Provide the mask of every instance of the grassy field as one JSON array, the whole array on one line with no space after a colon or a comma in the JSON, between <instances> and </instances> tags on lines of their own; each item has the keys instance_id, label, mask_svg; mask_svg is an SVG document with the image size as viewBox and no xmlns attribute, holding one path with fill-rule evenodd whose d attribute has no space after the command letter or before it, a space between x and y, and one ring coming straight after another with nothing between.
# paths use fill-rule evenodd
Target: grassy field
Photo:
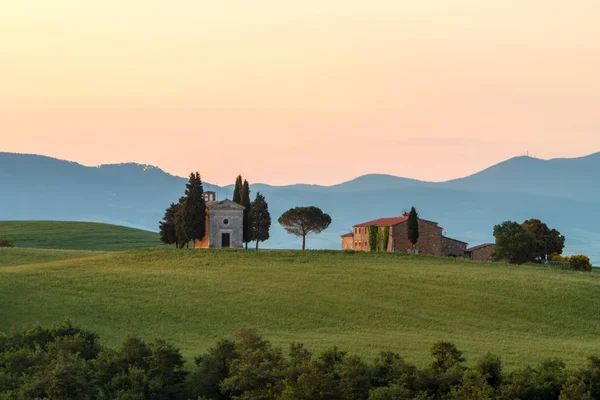
<instances>
[{"instance_id":1,"label":"grassy field","mask_svg":"<svg viewBox=\"0 0 600 400\"><path fill-rule=\"evenodd\" d=\"M116 346L129 332L149 339L163 337L179 346L188 359L205 350L221 337L229 337L239 327L254 327L275 343L286 346L293 341L303 342L316 351L333 345L370 358L381 350L397 350L409 360L421 365L429 361L428 348L437 340L450 340L457 344L471 361L488 350L500 355L509 367L557 356L574 365L583 363L587 355L600 354L598 335L600 331L600 275L531 267L517 267L500 264L483 264L461 260L390 254L352 254L337 252L166 250L137 250L117 253L85 254L91 257L57 261L67 253L48 253L49 262L32 264L24 258L23 265L3 266L0 270L0 330L55 322L67 317L83 327L97 331L105 343Z\"/></svg>"},{"instance_id":2,"label":"grassy field","mask_svg":"<svg viewBox=\"0 0 600 400\"><path fill-rule=\"evenodd\" d=\"M82 222L38 221L0 221L0 236L14 240L16 247L28 248L110 251L117 251L147 248L167 248L160 241L157 233L148 231L113 225L96 223Z\"/></svg>"},{"instance_id":3,"label":"grassy field","mask_svg":"<svg viewBox=\"0 0 600 400\"><path fill-rule=\"evenodd\" d=\"M47 263L54 261L77 259L104 254L101 252L88 251L80 250L61 250L39 249L5 248L0 248L0 267Z\"/></svg>"}]
</instances>

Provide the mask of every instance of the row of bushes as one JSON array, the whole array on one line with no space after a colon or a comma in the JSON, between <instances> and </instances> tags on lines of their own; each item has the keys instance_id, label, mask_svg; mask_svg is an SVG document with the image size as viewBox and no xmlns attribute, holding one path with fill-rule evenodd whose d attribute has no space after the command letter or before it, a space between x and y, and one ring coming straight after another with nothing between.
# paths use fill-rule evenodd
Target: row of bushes
<instances>
[{"instance_id":1,"label":"row of bushes","mask_svg":"<svg viewBox=\"0 0 600 400\"><path fill-rule=\"evenodd\" d=\"M591 272L593 268L590 260L588 256L583 255L563 256L554 253L549 256L551 262L556 262L568 264L570 269L578 271L582 271Z\"/></svg>"},{"instance_id":2,"label":"row of bushes","mask_svg":"<svg viewBox=\"0 0 600 400\"><path fill-rule=\"evenodd\" d=\"M233 340L222 340L204 354L196 357L194 366L186 371L180 351L163 340L147 342L135 337L127 337L118 349L101 346L95 333L74 327L71 323L66 322L50 329L39 327L0 336L0 399L119 399L123 400L162 399L253 399L310 400L327 399L402 400L453 399L476 400L480 399L567 400L600 398L600 358L590 357L586 366L579 369L567 369L564 363L558 360L546 361L535 367L528 366L509 373L504 372L500 358L487 353L471 368L466 368L464 356L452 343L438 342L431 349L432 361L429 367L419 368L407 362L397 353L383 352L373 361L369 362L333 347L315 356L301 344L291 344L287 354L251 330L240 330Z\"/></svg>"}]
</instances>

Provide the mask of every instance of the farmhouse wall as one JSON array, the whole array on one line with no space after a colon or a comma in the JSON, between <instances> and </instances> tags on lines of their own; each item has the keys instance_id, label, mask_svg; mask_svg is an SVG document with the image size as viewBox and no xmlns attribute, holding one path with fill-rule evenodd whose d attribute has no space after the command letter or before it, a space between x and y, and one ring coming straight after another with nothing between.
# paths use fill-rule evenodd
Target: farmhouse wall
<instances>
[{"instance_id":1,"label":"farmhouse wall","mask_svg":"<svg viewBox=\"0 0 600 400\"><path fill-rule=\"evenodd\" d=\"M353 235L348 235L350 236L342 236L342 250L352 250L354 245L354 239Z\"/></svg>"},{"instance_id":2,"label":"farmhouse wall","mask_svg":"<svg viewBox=\"0 0 600 400\"><path fill-rule=\"evenodd\" d=\"M441 242L442 234L442 228L433 223L427 221L419 220L419 238L415 247L421 255L422 254L436 255L440 257L442 248ZM392 227L392 251L399 252L407 252L413 247L407 237L407 223L400 223Z\"/></svg>"},{"instance_id":3,"label":"farmhouse wall","mask_svg":"<svg viewBox=\"0 0 600 400\"><path fill-rule=\"evenodd\" d=\"M467 247L467 243L462 242L448 237L442 236L441 241L441 250L442 256L464 257Z\"/></svg>"},{"instance_id":4,"label":"farmhouse wall","mask_svg":"<svg viewBox=\"0 0 600 400\"><path fill-rule=\"evenodd\" d=\"M368 227L354 227L354 250L359 251L370 251L369 240L369 236Z\"/></svg>"},{"instance_id":5,"label":"farmhouse wall","mask_svg":"<svg viewBox=\"0 0 600 400\"><path fill-rule=\"evenodd\" d=\"M469 257L474 260L483 261L493 261L493 255L495 248L495 244L490 244L488 245L479 247L474 249L468 253Z\"/></svg>"}]
</instances>

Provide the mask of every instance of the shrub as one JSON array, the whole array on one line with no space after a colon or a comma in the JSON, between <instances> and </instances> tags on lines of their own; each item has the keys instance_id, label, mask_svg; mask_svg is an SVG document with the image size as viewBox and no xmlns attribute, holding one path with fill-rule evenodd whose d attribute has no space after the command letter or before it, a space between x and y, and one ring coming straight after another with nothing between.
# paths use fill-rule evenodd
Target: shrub
<instances>
[{"instance_id":1,"label":"shrub","mask_svg":"<svg viewBox=\"0 0 600 400\"><path fill-rule=\"evenodd\" d=\"M376 225L372 225L368 227L369 235L369 243L370 249L373 253L374 252L378 250L379 234L379 229Z\"/></svg>"},{"instance_id":2,"label":"shrub","mask_svg":"<svg viewBox=\"0 0 600 400\"><path fill-rule=\"evenodd\" d=\"M591 272L592 270L592 266L588 257L584 255L575 255L568 258L571 265L571 269L581 271Z\"/></svg>"},{"instance_id":3,"label":"shrub","mask_svg":"<svg viewBox=\"0 0 600 400\"><path fill-rule=\"evenodd\" d=\"M0 247L15 247L14 241L0 236Z\"/></svg>"}]
</instances>

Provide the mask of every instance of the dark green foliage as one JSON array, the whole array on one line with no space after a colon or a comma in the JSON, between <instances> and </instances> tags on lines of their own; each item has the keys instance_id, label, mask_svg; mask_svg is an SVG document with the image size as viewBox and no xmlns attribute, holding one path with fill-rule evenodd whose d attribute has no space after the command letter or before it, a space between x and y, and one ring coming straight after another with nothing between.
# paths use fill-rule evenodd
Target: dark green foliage
<instances>
[{"instance_id":1,"label":"dark green foliage","mask_svg":"<svg viewBox=\"0 0 600 400\"><path fill-rule=\"evenodd\" d=\"M506 260L513 264L521 264L532 261L536 255L536 250L537 242L535 236L531 233L525 230L522 225L515 222L507 221L494 227L494 235L496 239L496 245L494 257L498 260Z\"/></svg>"},{"instance_id":2,"label":"dark green foliage","mask_svg":"<svg viewBox=\"0 0 600 400\"><path fill-rule=\"evenodd\" d=\"M177 211L178 205L174 203L172 203L169 208L165 211L165 215L162 220L159 224L159 229L160 239L162 243L169 244L175 244L177 248L177 234L175 226L175 215Z\"/></svg>"},{"instance_id":3,"label":"dark green foliage","mask_svg":"<svg viewBox=\"0 0 600 400\"><path fill-rule=\"evenodd\" d=\"M560 361L553 360L541 363L537 368L530 367L526 367L509 375L501 389L503 398L512 399L522 399L551 400L559 398L563 385L566 381L565 365Z\"/></svg>"},{"instance_id":4,"label":"dark green foliage","mask_svg":"<svg viewBox=\"0 0 600 400\"><path fill-rule=\"evenodd\" d=\"M221 340L204 355L196 357L196 368L192 373L189 382L190 392L203 398L209 398L215 400L224 400L229 398L227 391L221 391L220 385L223 380L230 376L230 366L232 361L238 356L236 351L234 342L226 340Z\"/></svg>"},{"instance_id":5,"label":"dark green foliage","mask_svg":"<svg viewBox=\"0 0 600 400\"><path fill-rule=\"evenodd\" d=\"M385 226L383 230L382 238L381 243L381 247L383 252L387 252L390 235L390 228L389 226Z\"/></svg>"},{"instance_id":6,"label":"dark green foliage","mask_svg":"<svg viewBox=\"0 0 600 400\"><path fill-rule=\"evenodd\" d=\"M249 216L250 224L250 228L251 240L256 242L256 250L258 250L259 242L263 242L269 239L269 233L271 225L271 217L268 208L268 204L262 194L257 193L256 197L251 206L250 217Z\"/></svg>"},{"instance_id":7,"label":"dark green foliage","mask_svg":"<svg viewBox=\"0 0 600 400\"><path fill-rule=\"evenodd\" d=\"M177 205L174 217L176 239L177 247L182 248L188 243L189 239L186 230L185 226L186 222L186 208L187 200L185 197L181 197Z\"/></svg>"},{"instance_id":8,"label":"dark green foliage","mask_svg":"<svg viewBox=\"0 0 600 400\"><path fill-rule=\"evenodd\" d=\"M458 400L491 400L495 398L494 393L494 388L488 384L486 377L474 371L465 371L460 384L455 386L451 389L451 398Z\"/></svg>"},{"instance_id":9,"label":"dark green foliage","mask_svg":"<svg viewBox=\"0 0 600 400\"><path fill-rule=\"evenodd\" d=\"M461 365L465 360L460 351L450 342L441 341L434 344L431 350L432 357L435 358L431 368L436 372L441 373L445 373L456 367Z\"/></svg>"},{"instance_id":10,"label":"dark green foliage","mask_svg":"<svg viewBox=\"0 0 600 400\"><path fill-rule=\"evenodd\" d=\"M252 239L251 222L250 217L251 213L251 209L250 190L248 181L244 180L242 188L241 204L245 207L243 214L243 240L247 249L248 244Z\"/></svg>"},{"instance_id":11,"label":"dark green foliage","mask_svg":"<svg viewBox=\"0 0 600 400\"><path fill-rule=\"evenodd\" d=\"M403 387L396 385L390 385L392 386L380 387L371 390L369 394L368 400L409 400L414 398L411 395L409 390Z\"/></svg>"},{"instance_id":12,"label":"dark green foliage","mask_svg":"<svg viewBox=\"0 0 600 400\"><path fill-rule=\"evenodd\" d=\"M222 340L204 354L196 358L195 368L187 373L180 351L163 340L148 342L129 335L117 349L99 346L97 334L76 327L67 321L49 329L38 326L24 331L13 331L8 335L0 333L0 399L132 399L141 400L178 399L316 400L590 400L600 398L600 357L590 357L584 368L568 370L560 360L545 361L536 367L525 367L504 376L499 358L487 353L471 370L464 367L462 353L450 342L438 342L431 348L434 362L431 368L420 369L408 363L398 354L384 351L371 363L333 347L324 351L316 358L300 343L290 345L288 358L284 357L281 350L249 329L238 330L234 341Z\"/></svg>"},{"instance_id":13,"label":"dark green foliage","mask_svg":"<svg viewBox=\"0 0 600 400\"><path fill-rule=\"evenodd\" d=\"M0 247L15 247L14 241L0 236Z\"/></svg>"},{"instance_id":14,"label":"dark green foliage","mask_svg":"<svg viewBox=\"0 0 600 400\"><path fill-rule=\"evenodd\" d=\"M483 357L479 359L475 366L474 370L484 377L486 381L490 386L495 387L499 386L502 382L503 373L502 368L501 359L497 356L490 353L486 353Z\"/></svg>"},{"instance_id":15,"label":"dark green foliage","mask_svg":"<svg viewBox=\"0 0 600 400\"><path fill-rule=\"evenodd\" d=\"M412 244L413 250L419 238L419 225L418 214L415 208L413 206L408 214L407 227L407 234L409 242Z\"/></svg>"},{"instance_id":16,"label":"dark green foliage","mask_svg":"<svg viewBox=\"0 0 600 400\"><path fill-rule=\"evenodd\" d=\"M589 389L590 396L594 399L600 399L600 357L593 356L588 358L588 363L581 373L582 377L586 383Z\"/></svg>"},{"instance_id":17,"label":"dark green foliage","mask_svg":"<svg viewBox=\"0 0 600 400\"><path fill-rule=\"evenodd\" d=\"M313 233L319 233L326 229L331 223L331 217L319 208L312 206L307 207L297 207L287 211L279 217L278 221L288 233L302 238L302 250L304 250L306 246L306 235Z\"/></svg>"},{"instance_id":18,"label":"dark green foliage","mask_svg":"<svg viewBox=\"0 0 600 400\"><path fill-rule=\"evenodd\" d=\"M190 174L189 180L186 186L185 195L186 199L184 207L185 209L184 219L185 223L185 233L188 240L202 240L206 233L206 206L204 198L204 193L202 181L199 172Z\"/></svg>"},{"instance_id":19,"label":"dark green foliage","mask_svg":"<svg viewBox=\"0 0 600 400\"><path fill-rule=\"evenodd\" d=\"M555 253L559 255L562 254L565 243L565 237L560 234L560 232L555 229L551 229L544 223L538 219L531 219L523 222L522 227L528 232L532 233L536 240L535 258L540 261L546 261L549 255Z\"/></svg>"},{"instance_id":20,"label":"dark green foliage","mask_svg":"<svg viewBox=\"0 0 600 400\"><path fill-rule=\"evenodd\" d=\"M369 241L370 251L374 252L378 250L379 236L379 229L376 225L372 225L368 227L369 237Z\"/></svg>"},{"instance_id":21,"label":"dark green foliage","mask_svg":"<svg viewBox=\"0 0 600 400\"><path fill-rule=\"evenodd\" d=\"M68 321L50 329L39 327L5 336L0 341L0 398L92 399L184 399L186 374L183 369L183 360L178 350L161 340L147 344L136 338L127 338L118 351L100 347L96 334L74 327Z\"/></svg>"},{"instance_id":22,"label":"dark green foliage","mask_svg":"<svg viewBox=\"0 0 600 400\"><path fill-rule=\"evenodd\" d=\"M232 198L232 201L238 204L242 205L242 197L243 183L242 176L238 175L237 179L236 177L235 185Z\"/></svg>"},{"instance_id":23,"label":"dark green foliage","mask_svg":"<svg viewBox=\"0 0 600 400\"><path fill-rule=\"evenodd\" d=\"M285 361L280 349L272 346L270 342L263 339L250 329L242 329L236 333L235 351L237 356L230 364L230 374L221 382L221 389L240 399L275 399L282 392L285 367Z\"/></svg>"},{"instance_id":24,"label":"dark green foliage","mask_svg":"<svg viewBox=\"0 0 600 400\"><path fill-rule=\"evenodd\" d=\"M568 258L570 264L570 268L573 270L589 272L591 272L593 267L592 266L590 260L587 256L583 255L575 255Z\"/></svg>"}]
</instances>

